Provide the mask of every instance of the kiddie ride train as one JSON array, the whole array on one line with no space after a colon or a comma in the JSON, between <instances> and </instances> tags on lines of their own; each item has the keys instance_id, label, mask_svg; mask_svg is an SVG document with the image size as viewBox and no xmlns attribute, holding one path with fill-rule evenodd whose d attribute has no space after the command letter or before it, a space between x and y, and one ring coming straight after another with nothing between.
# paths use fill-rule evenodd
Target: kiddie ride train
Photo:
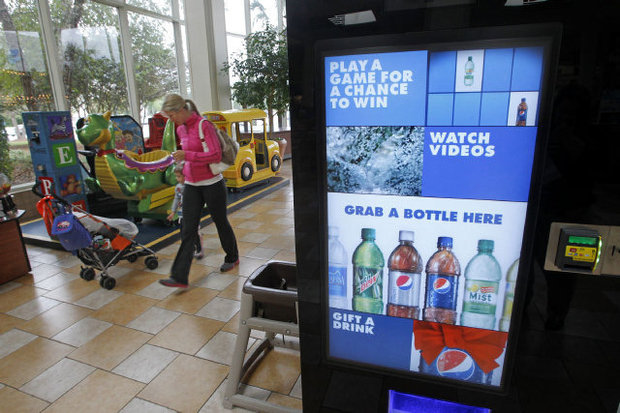
<instances>
[{"instance_id":1,"label":"kiddie ride train","mask_svg":"<svg viewBox=\"0 0 620 413\"><path fill-rule=\"evenodd\" d=\"M79 140L84 146L97 148L94 164L94 178L89 178L86 183L93 189L102 191L115 198L127 200L127 214L137 219L148 217L164 221L169 212L174 194L174 186L177 182L174 173L174 163L171 153L176 150L176 138L174 122L167 121L160 139L162 148L141 154L127 150L115 149L115 128L109 111L102 115L94 114L78 121L76 133ZM258 109L237 110L207 112L203 113L211 122L237 140L240 146L234 164L222 173L228 188L234 191L268 179L280 172L282 156L277 142L267 139L266 128L266 113Z\"/></svg>"}]
</instances>

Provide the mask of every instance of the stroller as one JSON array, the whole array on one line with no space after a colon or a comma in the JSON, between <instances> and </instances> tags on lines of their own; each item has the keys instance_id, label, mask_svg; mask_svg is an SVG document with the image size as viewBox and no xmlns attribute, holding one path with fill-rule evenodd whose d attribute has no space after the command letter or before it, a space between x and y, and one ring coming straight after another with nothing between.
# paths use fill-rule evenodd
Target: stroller
<instances>
[{"instance_id":1,"label":"stroller","mask_svg":"<svg viewBox=\"0 0 620 413\"><path fill-rule=\"evenodd\" d=\"M135 262L139 257L146 256L145 261L146 268L153 269L158 268L158 259L153 251L133 240L139 231L134 223L125 219L105 218L90 214L79 207L71 204L57 195L43 195L37 190L35 185L31 190L41 198L37 203L37 208L43 219L50 237L57 239L66 250L72 252L87 266L80 269L80 277L88 282L95 278L95 270L101 271L99 282L101 287L110 290L116 286L116 280L108 274L108 269L113 266L121 260L126 260L131 263Z\"/></svg>"}]
</instances>

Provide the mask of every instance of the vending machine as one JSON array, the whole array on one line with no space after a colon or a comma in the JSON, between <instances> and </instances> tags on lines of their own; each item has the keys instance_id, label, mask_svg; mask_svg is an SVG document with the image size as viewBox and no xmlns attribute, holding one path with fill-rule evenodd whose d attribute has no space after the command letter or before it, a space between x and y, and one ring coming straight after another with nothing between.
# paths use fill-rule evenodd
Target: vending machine
<instances>
[{"instance_id":1,"label":"vending machine","mask_svg":"<svg viewBox=\"0 0 620 413\"><path fill-rule=\"evenodd\" d=\"M531 254L551 94L552 77L557 58L560 31L558 25L542 24L328 38L327 31L313 45L312 52L293 35L289 35L291 66L293 156L304 411L388 411L388 404L402 405L395 393L403 392L497 412L509 406L510 378L523 303ZM304 151L296 150L296 140L303 141Z\"/></svg>"}]
</instances>

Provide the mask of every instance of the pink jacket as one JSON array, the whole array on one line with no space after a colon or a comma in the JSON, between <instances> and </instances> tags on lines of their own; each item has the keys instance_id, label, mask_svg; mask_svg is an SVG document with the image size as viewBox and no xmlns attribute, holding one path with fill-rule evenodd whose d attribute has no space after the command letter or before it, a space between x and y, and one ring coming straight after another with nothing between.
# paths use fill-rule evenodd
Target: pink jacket
<instances>
[{"instance_id":1,"label":"pink jacket","mask_svg":"<svg viewBox=\"0 0 620 413\"><path fill-rule=\"evenodd\" d=\"M211 163L217 163L221 161L222 154L220 145L213 124L205 119L202 125L205 141L208 151L204 152L198 128L202 117L195 113L193 113L184 124L177 127L176 132L180 139L183 151L185 151L185 163L183 171L186 181L194 183L215 177L208 166Z\"/></svg>"}]
</instances>

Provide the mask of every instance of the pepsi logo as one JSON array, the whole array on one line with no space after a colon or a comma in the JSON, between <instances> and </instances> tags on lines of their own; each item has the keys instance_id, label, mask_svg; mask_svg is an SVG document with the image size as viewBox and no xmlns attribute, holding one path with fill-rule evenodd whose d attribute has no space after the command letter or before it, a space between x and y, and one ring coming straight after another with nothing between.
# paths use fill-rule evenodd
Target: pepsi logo
<instances>
[{"instance_id":1,"label":"pepsi logo","mask_svg":"<svg viewBox=\"0 0 620 413\"><path fill-rule=\"evenodd\" d=\"M461 350L455 349L447 349L439 355L436 361L437 370L439 375L450 378L465 380L470 379L474 373L476 368L475 362L469 354Z\"/></svg>"},{"instance_id":2,"label":"pepsi logo","mask_svg":"<svg viewBox=\"0 0 620 413\"><path fill-rule=\"evenodd\" d=\"M437 278L433 283L433 289L436 293L443 294L444 294L450 291L451 286L450 281L445 278Z\"/></svg>"},{"instance_id":3,"label":"pepsi logo","mask_svg":"<svg viewBox=\"0 0 620 413\"><path fill-rule=\"evenodd\" d=\"M396 284L399 289L402 290L408 290L412 288L413 282L412 277L410 277L406 275L400 275L396 280Z\"/></svg>"}]
</instances>

